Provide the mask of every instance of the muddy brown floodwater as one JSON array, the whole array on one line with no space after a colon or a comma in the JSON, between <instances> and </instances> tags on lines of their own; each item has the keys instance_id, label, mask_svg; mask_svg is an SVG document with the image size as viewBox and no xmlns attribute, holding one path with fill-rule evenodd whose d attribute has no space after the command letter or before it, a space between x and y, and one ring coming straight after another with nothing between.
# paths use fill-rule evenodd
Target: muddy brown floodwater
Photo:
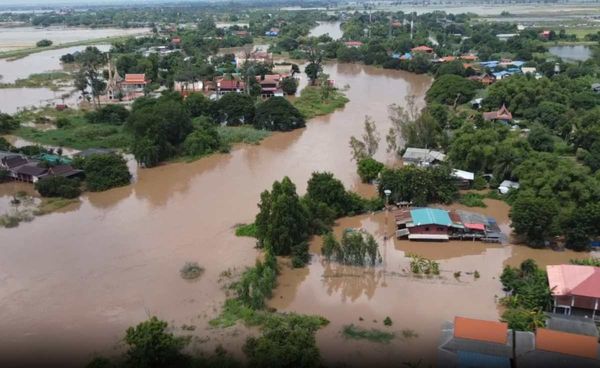
<instances>
[{"instance_id":1,"label":"muddy brown floodwater","mask_svg":"<svg viewBox=\"0 0 600 368\"><path fill-rule=\"evenodd\" d=\"M87 193L78 207L37 218L14 229L0 229L0 366L25 365L82 365L96 353L108 355L118 352L126 328L155 315L171 323L177 333L195 335L191 350L210 350L220 343L241 357L241 346L249 330L239 326L227 329L208 329L208 321L217 315L225 298L221 273L227 269L240 271L254 263L258 253L251 238L235 238L232 229L235 224L253 221L260 192L287 174L303 193L312 171L331 170L347 186L365 194L373 194L373 188L359 184L348 146L349 136L362 134L364 114L374 118L383 137L388 128L387 105L402 102L408 93L423 97L431 81L429 77L362 66L341 64L326 66L325 70L338 85L349 85L347 106L331 115L311 120L305 129L272 135L258 146L240 146L228 154L215 155L190 163L176 163L139 171L135 184L102 193ZM524 247L483 245L478 243L413 243L388 241L382 249L386 265L370 270L324 264L319 257L318 237L310 248L315 255L310 266L297 270L284 269L272 305L283 310L321 314L333 322L316 335L326 361L356 363L363 359L418 358L417 350L431 357L442 321L458 314L489 318L499 317L494 295L501 292L496 278L504 265L533 255L543 264L575 257L569 253L536 252ZM393 330L410 329L419 334L419 338L398 338L388 345L342 340L339 329L349 323L381 327L381 320L388 315L394 320ZM401 270L409 265L404 253L415 252L441 260L441 279L422 279L406 276ZM380 214L340 220L338 229L363 226L382 238L386 216ZM179 269L188 261L197 261L207 270L197 282L181 280ZM458 281L452 277L453 270L470 271L477 269L481 274L480 280L466 274ZM507 221L507 208L499 204L490 206L486 211L500 211L498 222ZM194 332L181 330L183 324L197 326ZM383 148L376 158L391 161Z\"/></svg>"}]
</instances>

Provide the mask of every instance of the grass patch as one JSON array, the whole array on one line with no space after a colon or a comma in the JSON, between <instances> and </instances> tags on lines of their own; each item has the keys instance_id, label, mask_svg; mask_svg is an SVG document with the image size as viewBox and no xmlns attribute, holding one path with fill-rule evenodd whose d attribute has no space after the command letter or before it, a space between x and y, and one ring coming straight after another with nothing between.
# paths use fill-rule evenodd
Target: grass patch
<instances>
[{"instance_id":1,"label":"grass patch","mask_svg":"<svg viewBox=\"0 0 600 368\"><path fill-rule=\"evenodd\" d=\"M338 90L332 91L328 99L322 100L320 88L316 87L305 87L302 91L300 96L292 101L293 105L301 112L306 119L309 119L317 116L330 114L337 109L344 107L349 100L344 93Z\"/></svg>"},{"instance_id":2,"label":"grass patch","mask_svg":"<svg viewBox=\"0 0 600 368\"><path fill-rule=\"evenodd\" d=\"M389 343L395 337L395 333L386 332L375 329L368 330L354 325L355 324L351 324L343 327L342 333L346 339L364 339L372 342L385 343Z\"/></svg>"},{"instance_id":3,"label":"grass patch","mask_svg":"<svg viewBox=\"0 0 600 368\"><path fill-rule=\"evenodd\" d=\"M59 198L43 198L38 208L34 212L35 216L40 216L48 214L70 205L79 202L78 198L73 199Z\"/></svg>"},{"instance_id":4,"label":"grass patch","mask_svg":"<svg viewBox=\"0 0 600 368\"><path fill-rule=\"evenodd\" d=\"M180 274L182 278L188 280L192 280L196 279L202 275L204 271L204 267L203 269L197 262L186 262L184 266L180 269Z\"/></svg>"},{"instance_id":5,"label":"grass patch","mask_svg":"<svg viewBox=\"0 0 600 368\"><path fill-rule=\"evenodd\" d=\"M255 223L250 223L252 224L240 224L236 226L235 231L235 235L239 237L252 237L256 238L257 229Z\"/></svg>"},{"instance_id":6,"label":"grass patch","mask_svg":"<svg viewBox=\"0 0 600 368\"><path fill-rule=\"evenodd\" d=\"M126 132L123 126L103 124L91 124L80 114L65 114L65 118L69 120L67 125L57 129L43 131L30 127L21 127L14 132L14 134L27 140L42 144L55 146L70 147L81 150L89 148L119 148L123 149L129 147L132 138L130 134Z\"/></svg>"},{"instance_id":7,"label":"grass patch","mask_svg":"<svg viewBox=\"0 0 600 368\"><path fill-rule=\"evenodd\" d=\"M236 127L228 126L217 126L217 131L223 143L229 145L237 143L257 144L265 138L269 136L271 133L267 131L263 130L259 130L254 128L250 126L240 126Z\"/></svg>"},{"instance_id":8,"label":"grass patch","mask_svg":"<svg viewBox=\"0 0 600 368\"><path fill-rule=\"evenodd\" d=\"M468 192L460 196L459 203L469 207L487 207L483 200L485 196L481 194L472 192Z\"/></svg>"},{"instance_id":9,"label":"grass patch","mask_svg":"<svg viewBox=\"0 0 600 368\"><path fill-rule=\"evenodd\" d=\"M45 73L33 74L24 79L18 79L13 83L0 83L0 88L48 88L54 91L67 84L72 78L70 74L65 72L49 72Z\"/></svg>"},{"instance_id":10,"label":"grass patch","mask_svg":"<svg viewBox=\"0 0 600 368\"><path fill-rule=\"evenodd\" d=\"M414 330L408 329L403 329L401 332L403 338L405 339L409 339L416 338L419 336Z\"/></svg>"}]
</instances>

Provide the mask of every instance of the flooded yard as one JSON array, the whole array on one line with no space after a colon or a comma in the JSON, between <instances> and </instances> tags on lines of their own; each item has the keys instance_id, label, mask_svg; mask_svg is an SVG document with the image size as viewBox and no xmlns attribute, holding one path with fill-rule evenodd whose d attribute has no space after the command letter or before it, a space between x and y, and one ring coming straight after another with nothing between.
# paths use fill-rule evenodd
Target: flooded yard
<instances>
[{"instance_id":1,"label":"flooded yard","mask_svg":"<svg viewBox=\"0 0 600 368\"><path fill-rule=\"evenodd\" d=\"M228 154L216 154L191 163L174 163L140 171L136 183L101 193L86 193L78 207L63 212L47 215L13 229L0 229L0 366L10 366L18 355L20 365L59 363L68 352L73 366L83 366L95 353L115 354L126 329L154 315L169 322L179 334L195 336L194 348L209 351L220 343L240 357L242 344L248 332L246 328L210 329L207 322L218 314L226 295L223 286L223 271L238 272L254 263L258 252L253 239L234 237L233 226L253 221L260 193L287 174L303 194L312 171L331 171L347 186L365 195L374 195L374 187L361 184L348 145L349 137L362 135L364 115L371 115L383 137L388 130L387 105L403 102L406 95L417 95L421 103L432 80L427 76L351 64L330 64L324 70L340 86L349 85L347 106L328 116L312 119L304 129L270 135L259 145L241 145ZM384 363L390 358L433 360L441 323L455 315L495 319L500 314L495 299L501 292L498 276L503 267L533 256L542 265L584 256L567 252L535 251L524 247L465 242L433 243L383 240L384 233L392 234L393 218L384 212L339 220L336 232L348 227L362 227L373 233L381 245L383 264L372 269L341 266L321 260L319 237L311 244L312 262L308 267L293 270L284 266L271 306L281 310L320 314L332 322L316 336L326 362L357 364L367 358ZM343 340L339 331L348 323L380 328L386 315L393 320L392 330L399 336L388 345ZM442 273L439 278L419 278L406 273L409 252L440 260ZM508 208L503 202L489 202L484 212L495 217L503 229L508 229ZM179 269L187 262L198 262L206 271L196 283L181 279ZM391 163L394 158L382 147L375 157ZM197 326L193 333L179 329L184 324ZM404 337L402 330L413 331L418 337ZM466 273L476 270L482 275L478 280ZM453 277L455 271L463 272L459 280Z\"/></svg>"},{"instance_id":2,"label":"flooded yard","mask_svg":"<svg viewBox=\"0 0 600 368\"><path fill-rule=\"evenodd\" d=\"M586 61L592 57L592 51L589 46L581 45L569 45L565 46L557 46L549 47L548 49L550 53L563 59L567 61Z\"/></svg>"},{"instance_id":3,"label":"flooded yard","mask_svg":"<svg viewBox=\"0 0 600 368\"><path fill-rule=\"evenodd\" d=\"M343 37L343 32L341 26L341 22L318 22L318 25L310 31L310 36L318 37L322 35L328 34L332 39L337 40Z\"/></svg>"}]
</instances>

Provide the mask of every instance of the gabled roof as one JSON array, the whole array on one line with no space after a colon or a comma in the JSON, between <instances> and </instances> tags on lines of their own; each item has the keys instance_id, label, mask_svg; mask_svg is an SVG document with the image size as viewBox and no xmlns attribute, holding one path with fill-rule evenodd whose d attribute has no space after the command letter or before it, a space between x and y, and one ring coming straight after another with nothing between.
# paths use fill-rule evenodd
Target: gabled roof
<instances>
[{"instance_id":1,"label":"gabled roof","mask_svg":"<svg viewBox=\"0 0 600 368\"><path fill-rule=\"evenodd\" d=\"M570 295L596 298L600 298L600 267L577 265L549 265L546 267L548 275L549 286L552 291L553 295L560 296Z\"/></svg>"},{"instance_id":2,"label":"gabled roof","mask_svg":"<svg viewBox=\"0 0 600 368\"><path fill-rule=\"evenodd\" d=\"M124 83L127 84L145 84L146 82L145 74L126 74L125 76Z\"/></svg>"},{"instance_id":3,"label":"gabled roof","mask_svg":"<svg viewBox=\"0 0 600 368\"><path fill-rule=\"evenodd\" d=\"M17 174L28 175L38 177L45 175L47 173L47 169L42 167L37 166L37 163L31 163L29 164L23 165L19 167L14 170Z\"/></svg>"},{"instance_id":4,"label":"gabled roof","mask_svg":"<svg viewBox=\"0 0 600 368\"><path fill-rule=\"evenodd\" d=\"M508 341L508 327L507 323L474 319L462 317L455 317L454 328L454 337L459 338L501 344L506 344Z\"/></svg>"},{"instance_id":5,"label":"gabled roof","mask_svg":"<svg viewBox=\"0 0 600 368\"><path fill-rule=\"evenodd\" d=\"M416 52L432 52L433 50L432 48L424 45L422 45L411 49L411 51Z\"/></svg>"},{"instance_id":6,"label":"gabled roof","mask_svg":"<svg viewBox=\"0 0 600 368\"><path fill-rule=\"evenodd\" d=\"M5 157L2 162L10 169L26 164L29 161L24 157L20 155L16 154L14 155Z\"/></svg>"},{"instance_id":7,"label":"gabled roof","mask_svg":"<svg viewBox=\"0 0 600 368\"><path fill-rule=\"evenodd\" d=\"M596 337L592 336L581 335L551 330L543 328L538 328L536 331L535 346L537 350L541 350L592 359L596 359L598 355L598 341Z\"/></svg>"},{"instance_id":8,"label":"gabled roof","mask_svg":"<svg viewBox=\"0 0 600 368\"><path fill-rule=\"evenodd\" d=\"M418 209L414 209L410 211L413 222L415 226L428 225L430 224L446 226L450 226L452 222L447 211L439 209L431 208L420 208Z\"/></svg>"},{"instance_id":9,"label":"gabled roof","mask_svg":"<svg viewBox=\"0 0 600 368\"><path fill-rule=\"evenodd\" d=\"M224 79L218 82L218 87L221 89L241 89L245 88L245 84L244 83L237 80L226 80Z\"/></svg>"},{"instance_id":10,"label":"gabled roof","mask_svg":"<svg viewBox=\"0 0 600 368\"><path fill-rule=\"evenodd\" d=\"M48 171L48 175L59 176L69 177L72 176L82 173L84 171L76 169L69 165L58 165L51 167Z\"/></svg>"}]
</instances>

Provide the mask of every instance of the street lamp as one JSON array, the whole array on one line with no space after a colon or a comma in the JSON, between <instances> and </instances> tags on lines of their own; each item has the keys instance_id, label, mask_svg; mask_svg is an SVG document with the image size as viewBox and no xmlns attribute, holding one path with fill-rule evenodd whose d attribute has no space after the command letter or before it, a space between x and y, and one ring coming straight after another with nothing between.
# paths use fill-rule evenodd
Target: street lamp
<instances>
[{"instance_id":1,"label":"street lamp","mask_svg":"<svg viewBox=\"0 0 600 368\"><path fill-rule=\"evenodd\" d=\"M387 189L386 190L385 188L384 193L386 197L386 210L389 204L389 197L391 194L391 190Z\"/></svg>"}]
</instances>

